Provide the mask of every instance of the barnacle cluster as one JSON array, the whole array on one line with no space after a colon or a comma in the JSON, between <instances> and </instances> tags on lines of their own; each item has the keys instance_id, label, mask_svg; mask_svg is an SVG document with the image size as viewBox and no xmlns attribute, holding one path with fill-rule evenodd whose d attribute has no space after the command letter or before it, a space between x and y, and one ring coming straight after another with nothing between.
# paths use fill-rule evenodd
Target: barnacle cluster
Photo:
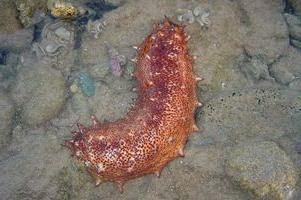
<instances>
[{"instance_id":1,"label":"barnacle cluster","mask_svg":"<svg viewBox=\"0 0 301 200\"><path fill-rule=\"evenodd\" d=\"M88 32L93 34L95 39L97 39L101 33L102 32L104 31L106 25L106 21L101 20L97 20L93 21L94 20L89 20L87 26L87 30Z\"/></svg>"},{"instance_id":2,"label":"barnacle cluster","mask_svg":"<svg viewBox=\"0 0 301 200\"><path fill-rule=\"evenodd\" d=\"M198 6L193 9L194 10L186 9L178 9L177 12L180 13L177 17L177 20L180 22L187 22L191 24L195 22L195 21L199 23L201 27L206 27L210 26L211 22L209 18L210 14L210 12L206 9L203 8L199 6Z\"/></svg>"}]
</instances>

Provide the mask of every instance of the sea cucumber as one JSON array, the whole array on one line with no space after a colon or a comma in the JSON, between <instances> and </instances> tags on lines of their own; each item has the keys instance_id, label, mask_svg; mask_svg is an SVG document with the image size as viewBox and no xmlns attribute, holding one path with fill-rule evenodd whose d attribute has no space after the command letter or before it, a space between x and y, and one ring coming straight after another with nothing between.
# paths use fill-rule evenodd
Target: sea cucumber
<instances>
[{"instance_id":1,"label":"sea cucumber","mask_svg":"<svg viewBox=\"0 0 301 200\"><path fill-rule=\"evenodd\" d=\"M127 114L124 118L116 121L101 124L93 115L91 116L92 126L88 127L78 124L79 131L73 132L73 138L65 142L66 146L70 148L76 158L87 166L88 171L95 179L97 185L104 181L112 181L116 183L121 193L122 192L124 183L129 180L149 174L154 174L159 176L161 171L168 162L184 155L184 147L190 134L198 129L195 123L194 114L197 107L202 104L197 101L196 88L196 82L201 79L194 76L192 66L193 60L188 51L187 42L187 38L183 27L172 22L166 17L164 22L156 26L153 31L137 49L137 68L134 74L138 82L138 98L136 104Z\"/></svg>"}]
</instances>

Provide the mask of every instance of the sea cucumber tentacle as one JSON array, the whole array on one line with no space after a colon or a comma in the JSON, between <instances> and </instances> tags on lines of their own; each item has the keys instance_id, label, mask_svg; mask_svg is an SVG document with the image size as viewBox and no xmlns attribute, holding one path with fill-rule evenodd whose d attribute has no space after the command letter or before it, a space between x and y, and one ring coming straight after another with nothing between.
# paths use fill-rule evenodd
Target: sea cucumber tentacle
<instances>
[{"instance_id":1,"label":"sea cucumber tentacle","mask_svg":"<svg viewBox=\"0 0 301 200\"><path fill-rule=\"evenodd\" d=\"M198 81L194 75L192 67L193 59L189 54L187 44L187 39L183 27L173 23L166 17L164 22L156 26L153 31L138 48L137 57L134 62L137 62L137 68L133 74L137 77L138 85L138 98L136 104L130 110L124 118L116 121L100 124L95 116L91 116L92 126L88 128L78 125L79 131L74 134L72 139L65 143L72 151L77 159L86 165L90 173L96 180L96 186L103 181L112 181L117 183L119 189L122 193L124 183L129 180L148 174L155 174L159 177L162 170L168 162L176 158L184 155L184 148L190 133L199 130L195 124L194 113L196 109L200 104L197 99L196 91L196 82Z\"/></svg>"}]
</instances>

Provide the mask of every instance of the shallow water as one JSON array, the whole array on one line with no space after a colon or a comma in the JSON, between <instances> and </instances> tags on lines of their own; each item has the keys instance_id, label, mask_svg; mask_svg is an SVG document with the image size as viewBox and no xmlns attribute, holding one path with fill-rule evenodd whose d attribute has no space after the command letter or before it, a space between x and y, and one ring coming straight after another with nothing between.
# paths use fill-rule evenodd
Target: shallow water
<instances>
[{"instance_id":1,"label":"shallow water","mask_svg":"<svg viewBox=\"0 0 301 200\"><path fill-rule=\"evenodd\" d=\"M88 0L70 1L72 7L78 13L74 16L54 16L52 0L35 1L31 0L0 0L0 195L1 199L184 199L301 199L300 177L301 155L301 20L301 5L296 1L267 0L209 1L158 0L150 1L118 0L104 1ZM185 157L174 160L164 169L159 179L152 174L125 183L124 193L120 194L113 183L104 183L97 187L83 166L72 157L70 151L62 145L64 141L71 138L71 132L77 130L76 123L90 125L90 114L96 115L101 122L117 120L124 117L137 98L135 90L138 82L131 76L136 66L130 60L135 57L136 51L132 46L138 46L152 30L153 25L162 21L166 15L173 21L185 25L185 31L190 36L189 47L191 55L195 56L194 71L197 76L205 78L197 86L198 98L204 105L196 111L195 118L200 131L190 136L185 149Z\"/></svg>"}]
</instances>

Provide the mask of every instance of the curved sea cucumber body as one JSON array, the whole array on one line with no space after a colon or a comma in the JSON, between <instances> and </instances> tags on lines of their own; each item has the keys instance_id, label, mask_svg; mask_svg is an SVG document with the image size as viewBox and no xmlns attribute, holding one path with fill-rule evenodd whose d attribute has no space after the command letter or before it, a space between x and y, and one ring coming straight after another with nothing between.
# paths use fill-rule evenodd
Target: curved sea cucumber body
<instances>
[{"instance_id":1,"label":"curved sea cucumber body","mask_svg":"<svg viewBox=\"0 0 301 200\"><path fill-rule=\"evenodd\" d=\"M79 125L79 131L74 133L73 138L65 143L72 151L77 159L85 163L92 176L96 178L96 185L103 181L112 181L117 183L121 192L125 182L134 178L153 173L159 176L160 172L168 162L180 156L184 156L184 147L190 133L197 130L194 118L194 114L196 107L200 105L197 100L195 88L197 79L193 74L192 63L192 59L188 52L187 39L183 27L173 23L167 17L163 23L158 25L153 31L138 48L137 64L137 68L134 74L138 82L138 98L136 104L127 114L124 118L117 121L101 124L92 116L92 126L88 128Z\"/></svg>"}]
</instances>

